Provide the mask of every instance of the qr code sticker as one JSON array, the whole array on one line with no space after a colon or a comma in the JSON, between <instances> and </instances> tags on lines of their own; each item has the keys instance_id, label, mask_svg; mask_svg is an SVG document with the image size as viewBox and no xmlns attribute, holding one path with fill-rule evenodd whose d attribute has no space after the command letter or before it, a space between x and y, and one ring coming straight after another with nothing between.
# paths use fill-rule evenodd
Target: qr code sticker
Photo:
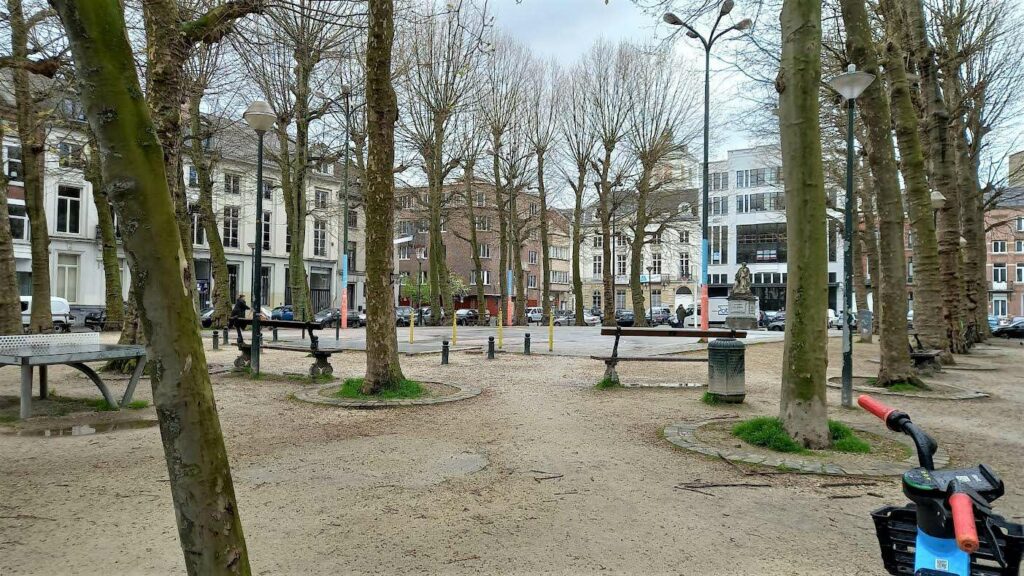
<instances>
[{"instance_id":1,"label":"qr code sticker","mask_svg":"<svg viewBox=\"0 0 1024 576\"><path fill-rule=\"evenodd\" d=\"M935 559L935 569L938 570L947 571L949 568L949 564L948 560L942 559Z\"/></svg>"}]
</instances>

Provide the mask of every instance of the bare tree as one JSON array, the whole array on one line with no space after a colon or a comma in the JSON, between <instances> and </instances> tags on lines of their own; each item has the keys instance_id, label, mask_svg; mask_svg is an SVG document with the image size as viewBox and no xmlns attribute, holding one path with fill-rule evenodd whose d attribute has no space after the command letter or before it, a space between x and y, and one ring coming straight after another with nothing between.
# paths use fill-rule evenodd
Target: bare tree
<instances>
[{"instance_id":1,"label":"bare tree","mask_svg":"<svg viewBox=\"0 0 1024 576\"><path fill-rule=\"evenodd\" d=\"M0 170L0 334L19 334L22 330L20 300L17 282L12 234L9 217L7 197L7 188L8 180L6 171ZM4 123L0 120L0 142L2 142L5 128Z\"/></svg>"},{"instance_id":2,"label":"bare tree","mask_svg":"<svg viewBox=\"0 0 1024 576\"><path fill-rule=\"evenodd\" d=\"M545 163L557 139L558 116L562 103L562 99L556 89L556 84L561 73L555 62L544 62L535 60L531 68L534 90L529 96L527 118L529 141L535 155L537 188L541 216L538 224L541 243L542 277L541 301L544 322L548 322L551 312L551 295L550 246L548 214L548 192L545 181Z\"/></svg>"}]
</instances>

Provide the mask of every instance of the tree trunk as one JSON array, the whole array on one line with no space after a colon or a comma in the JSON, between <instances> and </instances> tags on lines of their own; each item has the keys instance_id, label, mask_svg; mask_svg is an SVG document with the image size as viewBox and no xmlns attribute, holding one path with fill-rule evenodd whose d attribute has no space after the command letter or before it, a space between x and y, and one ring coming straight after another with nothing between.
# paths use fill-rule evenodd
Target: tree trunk
<instances>
[{"instance_id":1,"label":"tree trunk","mask_svg":"<svg viewBox=\"0 0 1024 576\"><path fill-rule=\"evenodd\" d=\"M904 253L904 212L891 129L892 119L879 74L878 56L872 42L871 32L864 0L841 0L841 11L847 35L847 50L852 62L862 71L876 75L877 80L867 87L858 100L868 137L867 156L876 190L875 206L878 216L878 253L886 256L878 258L879 268L873 279L875 309L879 326L881 363L878 375L878 384L889 385L913 380L915 376L910 360L907 335L906 263Z\"/></svg>"},{"instance_id":2,"label":"tree trunk","mask_svg":"<svg viewBox=\"0 0 1024 576\"><path fill-rule=\"evenodd\" d=\"M862 164L861 169L857 172L861 175L858 179L856 193L860 200L860 213L863 219L863 225L856 228L852 244L854 253L853 258L854 267L853 273L856 304L858 311L870 309L869 298L870 290L867 283L865 260L870 259L871 249L870 244L875 240L874 215L869 212L874 207L866 201L866 197L871 194L866 185L868 179L863 170L867 167ZM860 343L872 343L872 332L860 332ZM871 227L867 224L870 217Z\"/></svg>"},{"instance_id":3,"label":"tree trunk","mask_svg":"<svg viewBox=\"0 0 1024 576\"><path fill-rule=\"evenodd\" d=\"M873 313L872 335L880 335L880 315L880 286L882 277L880 264L878 220L875 196L875 192L869 190L865 187L862 199L863 211L865 222L864 237L867 261L867 270L871 278L871 290ZM872 173L871 181L874 186L873 191L878 189L877 181Z\"/></svg>"},{"instance_id":4,"label":"tree trunk","mask_svg":"<svg viewBox=\"0 0 1024 576\"><path fill-rule=\"evenodd\" d=\"M775 84L780 97L779 114L787 213L788 259L787 308L780 411L780 417L786 430L795 441L806 448L821 449L830 445L826 400L827 330L825 314L828 296L827 273L826 197L824 189L818 98L821 76L821 3L816 0L785 0L781 11L782 41L781 67Z\"/></svg>"},{"instance_id":5,"label":"tree trunk","mask_svg":"<svg viewBox=\"0 0 1024 576\"><path fill-rule=\"evenodd\" d=\"M430 324L435 325L443 325L442 311L450 315L453 311L445 248L441 229L443 216L444 190L444 169L443 164L444 136L444 127L447 119L441 112L433 116L433 138L429 156L425 159L428 166L428 230L429 236L428 271L431 300L431 311Z\"/></svg>"},{"instance_id":6,"label":"tree trunk","mask_svg":"<svg viewBox=\"0 0 1024 576\"><path fill-rule=\"evenodd\" d=\"M547 194L544 181L545 149L537 149L537 167L538 191L540 206L540 213L539 232L541 239L541 250L542 272L541 278L542 286L542 291L541 295L544 324L548 324L551 312L550 243L548 221Z\"/></svg>"},{"instance_id":7,"label":"tree trunk","mask_svg":"<svg viewBox=\"0 0 1024 576\"><path fill-rule=\"evenodd\" d=\"M584 326L584 310L585 304L583 292L583 286L581 264L581 252L583 220L583 201L585 189L586 168L578 166L577 181L574 190L574 202L572 224L572 283L575 306L576 326Z\"/></svg>"},{"instance_id":8,"label":"tree trunk","mask_svg":"<svg viewBox=\"0 0 1024 576\"><path fill-rule=\"evenodd\" d=\"M102 258L104 271L106 320L102 327L103 330L121 330L124 319L124 301L117 244L117 235L114 223L113 214L105 188L103 187L99 149L91 130L89 134L90 146L94 153L86 159L85 176L92 186L92 196L97 213L97 217L102 246Z\"/></svg>"},{"instance_id":9,"label":"tree trunk","mask_svg":"<svg viewBox=\"0 0 1024 576\"><path fill-rule=\"evenodd\" d=\"M970 156L965 134L961 130L956 138L958 179L961 189L963 236L967 243L963 251L964 303L964 317L968 325L974 327L974 343L982 341L988 335L987 312L987 289L980 279L984 278L986 269L985 260L977 258L978 251L971 249L978 244L979 223L982 229L981 242L984 243L983 216L981 209L982 197L977 179L977 166Z\"/></svg>"},{"instance_id":10,"label":"tree trunk","mask_svg":"<svg viewBox=\"0 0 1024 576\"><path fill-rule=\"evenodd\" d=\"M467 159L464 166L465 182L466 189L465 194L469 235L469 241L473 262L473 268L476 272L475 288L477 304L477 324L482 326L486 325L486 301L485 288L482 277L482 260L480 253L478 237L476 227L476 220L474 190L475 159Z\"/></svg>"},{"instance_id":11,"label":"tree trunk","mask_svg":"<svg viewBox=\"0 0 1024 576\"><path fill-rule=\"evenodd\" d=\"M82 100L102 154L103 179L123 225L125 250L134 269L132 277L148 343L147 352L156 367L152 375L153 398L157 411L186 569L190 575L251 573L230 471L200 334L196 331L197 318L190 295L188 265L183 256L160 145L141 94L134 61L127 39L121 3L117 0L95 0L88 3L54 0L72 49Z\"/></svg>"},{"instance_id":12,"label":"tree trunk","mask_svg":"<svg viewBox=\"0 0 1024 576\"><path fill-rule=\"evenodd\" d=\"M502 145L502 134L497 131L492 131L492 154L496 209L499 222L499 267L498 271L499 293L498 309L499 313L499 319L509 324L510 320L507 308L507 302L512 287L508 285L506 269L508 270L511 256L509 252L509 236L507 215L508 210L504 203L504 198L500 167L499 152Z\"/></svg>"},{"instance_id":13,"label":"tree trunk","mask_svg":"<svg viewBox=\"0 0 1024 576\"><path fill-rule=\"evenodd\" d=\"M304 173L304 168L293 170L293 164L298 164L300 160L293 157L287 124L279 119L276 130L279 144L278 163L281 175L282 196L286 212L286 224L290 238L288 278L295 317L299 320L311 319L310 296L304 258L307 207L305 202L304 179L298 178L299 174Z\"/></svg>"},{"instance_id":14,"label":"tree trunk","mask_svg":"<svg viewBox=\"0 0 1024 576\"><path fill-rule=\"evenodd\" d=\"M4 171L0 169L0 335L21 334L24 328L21 321L20 294L17 279L15 258L13 251L13 241L9 217L7 198L7 190L8 180ZM0 121L0 143L4 140L4 125Z\"/></svg>"},{"instance_id":15,"label":"tree trunk","mask_svg":"<svg viewBox=\"0 0 1024 576\"><path fill-rule=\"evenodd\" d=\"M31 88L28 70L22 67L14 67L11 72L13 78L18 137L21 145L23 169L23 181L27 213L29 218L32 261L32 301L28 329L30 333L50 332L53 328L51 308L49 239L43 191L43 180L45 153L45 131L39 120L39 114ZM12 57L17 61L28 61L28 40L29 26L25 19L21 0L8 0L7 4L11 34Z\"/></svg>"},{"instance_id":16,"label":"tree trunk","mask_svg":"<svg viewBox=\"0 0 1024 576\"><path fill-rule=\"evenodd\" d=\"M366 245L374 249L366 251L367 282L366 374L362 392L367 394L397 387L404 378L398 359L396 331L392 298L394 190L394 129L398 116L397 98L392 83L391 69L394 34L394 0L368 0L368 38L366 50L366 74L368 157L366 172Z\"/></svg>"},{"instance_id":17,"label":"tree trunk","mask_svg":"<svg viewBox=\"0 0 1024 576\"><path fill-rule=\"evenodd\" d=\"M608 179L611 166L613 147L606 144L603 149L604 155L601 165L601 175L598 202L602 241L602 276L603 298L602 305L604 317L602 322L603 326L616 326L615 309L615 289L614 266L612 259L612 244L613 240L611 231L613 212L612 186Z\"/></svg>"}]
</instances>

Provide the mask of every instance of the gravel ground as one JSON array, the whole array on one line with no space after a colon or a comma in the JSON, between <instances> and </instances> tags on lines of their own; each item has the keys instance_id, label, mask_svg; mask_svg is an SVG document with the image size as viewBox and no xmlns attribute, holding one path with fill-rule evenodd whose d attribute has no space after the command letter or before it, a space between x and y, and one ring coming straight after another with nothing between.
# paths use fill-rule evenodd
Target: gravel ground
<instances>
[{"instance_id":1,"label":"gravel ground","mask_svg":"<svg viewBox=\"0 0 1024 576\"><path fill-rule=\"evenodd\" d=\"M903 503L896 478L867 487L827 487L837 479L798 475L746 476L727 463L680 451L658 437L660 428L675 421L777 413L781 344L760 344L747 350L747 402L742 406L710 407L699 402L702 389L654 389L594 390L604 365L584 358L545 358L506 354L487 362L480 354L453 353L450 366L440 367L437 355L403 357L406 377L483 387L481 396L453 404L374 411L347 410L289 400L301 383L275 380L252 381L223 373L213 378L254 573L264 574L365 573L410 574L822 574L883 575L869 511L885 503ZM174 574L183 569L157 428L55 438L0 436L0 574ZM995 372L959 372L952 376L961 385L993 394L990 399L956 402L888 397L934 434L957 462L986 461L1002 473L1009 489L997 507L1008 516L1024 516L1024 444L1019 425L1024 398L1023 347L997 342L998 352L969 361L999 367ZM707 381L704 365L620 364L621 379L628 382ZM61 395L95 397L98 391L67 369L51 369L51 381ZM293 352L264 353L265 371L302 372L309 361ZM767 488L708 488L712 496L673 488L677 483L700 481L769 483ZM333 359L336 377L359 376L365 370L363 353L348 352ZM858 344L855 375L873 375L877 346ZM830 417L870 424L868 414L840 409L838 391L829 390ZM0 395L17 395L18 370L0 370ZM840 345L832 339L830 375L839 374ZM209 352L212 363L230 364L234 352ZM132 412L132 417L152 418L150 408ZM136 397L149 400L149 387L142 385Z\"/></svg>"}]
</instances>

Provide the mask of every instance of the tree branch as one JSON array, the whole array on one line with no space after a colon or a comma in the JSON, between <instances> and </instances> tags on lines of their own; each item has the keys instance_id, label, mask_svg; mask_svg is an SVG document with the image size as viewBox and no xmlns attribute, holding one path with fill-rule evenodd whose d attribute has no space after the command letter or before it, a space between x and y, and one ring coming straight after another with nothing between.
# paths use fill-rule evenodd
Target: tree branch
<instances>
[{"instance_id":1,"label":"tree branch","mask_svg":"<svg viewBox=\"0 0 1024 576\"><path fill-rule=\"evenodd\" d=\"M213 8L195 19L181 24L181 29L185 38L189 43L202 42L208 44L218 43L232 28L235 20L250 14L262 14L266 5L265 0L232 0Z\"/></svg>"}]
</instances>

